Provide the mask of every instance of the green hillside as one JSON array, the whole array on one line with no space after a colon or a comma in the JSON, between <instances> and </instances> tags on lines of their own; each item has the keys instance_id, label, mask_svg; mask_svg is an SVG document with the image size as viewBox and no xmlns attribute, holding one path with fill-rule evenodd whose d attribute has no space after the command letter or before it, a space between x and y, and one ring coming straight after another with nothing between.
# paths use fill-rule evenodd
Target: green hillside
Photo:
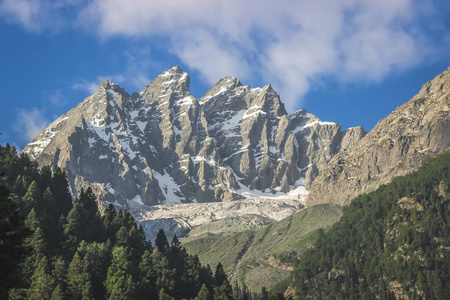
<instances>
[{"instance_id":1,"label":"green hillside","mask_svg":"<svg viewBox=\"0 0 450 300\"><path fill-rule=\"evenodd\" d=\"M450 293L450 150L442 155L429 160L423 167L407 176L395 178L389 185L381 187L374 192L355 198L349 206L344 208L342 218L328 231L320 235L313 249L309 249L302 257L291 278L291 285L286 294L299 299L311 298L332 299L400 299L446 299Z\"/></svg>"},{"instance_id":2,"label":"green hillside","mask_svg":"<svg viewBox=\"0 0 450 300\"><path fill-rule=\"evenodd\" d=\"M231 276L231 280L246 284L250 290L259 292L263 286L269 288L279 281L287 278L303 252L311 246L319 234L317 229L329 227L338 220L341 213L341 207L333 205L320 205L303 210L279 222L267 226L261 229L244 231L234 235L226 237L219 235L212 235L187 242L184 246L188 253L198 255L202 264L209 264L213 266L219 261L223 264L224 268Z\"/></svg>"}]
</instances>

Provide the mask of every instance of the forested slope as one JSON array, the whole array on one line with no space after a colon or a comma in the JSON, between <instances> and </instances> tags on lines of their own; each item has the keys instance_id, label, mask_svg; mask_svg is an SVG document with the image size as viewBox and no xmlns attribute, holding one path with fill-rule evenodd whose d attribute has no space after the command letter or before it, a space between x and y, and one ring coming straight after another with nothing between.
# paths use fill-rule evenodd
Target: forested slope
<instances>
[{"instance_id":1,"label":"forested slope","mask_svg":"<svg viewBox=\"0 0 450 300\"><path fill-rule=\"evenodd\" d=\"M302 257L298 266L293 272L291 284L285 295L301 299L309 298L358 299L390 299L395 298L424 299L445 299L450 293L450 150L443 154L431 159L419 170L406 176L395 178L390 184L382 186L372 193L360 196L354 199L351 204L343 209L343 215L338 222L334 224L330 230L320 235L313 249L308 250Z\"/></svg>"},{"instance_id":2,"label":"forested slope","mask_svg":"<svg viewBox=\"0 0 450 300\"><path fill-rule=\"evenodd\" d=\"M176 238L169 244L163 231L158 234L154 247L146 241L142 228L137 225L131 214L126 211L117 213L112 206L108 207L102 217L99 213L95 196L90 188L82 192L73 204L69 192L65 172L58 167L52 170L47 166L39 170L35 162L31 162L26 155L17 155L15 148L5 145L0 147L0 299L86 299L148 299L208 299L211 295L218 299L232 299L232 290L221 264L217 266L215 274L207 267L202 266L196 256L188 255Z\"/></svg>"}]
</instances>

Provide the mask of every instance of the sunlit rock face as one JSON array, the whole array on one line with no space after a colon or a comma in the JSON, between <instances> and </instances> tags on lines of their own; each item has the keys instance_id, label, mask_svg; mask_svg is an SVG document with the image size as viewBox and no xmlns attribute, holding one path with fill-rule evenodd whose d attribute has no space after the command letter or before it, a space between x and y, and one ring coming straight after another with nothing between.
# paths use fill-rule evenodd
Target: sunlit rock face
<instances>
[{"instance_id":1,"label":"sunlit rock face","mask_svg":"<svg viewBox=\"0 0 450 300\"><path fill-rule=\"evenodd\" d=\"M342 131L340 125L329 122L322 122L302 109L289 115L279 97L270 85L260 88L245 87L234 77L223 78L200 99L196 99L189 91L189 75L176 66L158 76L139 94L135 93L131 96L117 85L106 80L99 86L98 91L48 126L23 150L41 164L58 165L66 169L74 196L83 187L92 186L102 202L110 202L126 208L130 201L146 205L227 201L245 198L245 192L261 192L272 196L286 193L304 184L308 188L316 175L339 150L350 147L365 134L361 128Z\"/></svg>"},{"instance_id":2,"label":"sunlit rock face","mask_svg":"<svg viewBox=\"0 0 450 300\"><path fill-rule=\"evenodd\" d=\"M202 97L197 100L189 91L190 76L177 66L162 73L140 92L130 95L116 84L106 80L99 86L98 91L48 126L23 150L42 165L57 165L66 169L72 193L75 197L82 188L92 187L99 200L100 208L110 203L119 208L132 210L137 217L149 210L148 206L232 201L242 199L276 197L283 199L295 190L303 189L303 193L294 193L298 201L303 200L314 179L336 153L344 149L349 149L366 134L361 127L341 131L341 126L331 122L323 122L303 109L288 115L280 98L270 85L260 88L245 86L235 77L224 77Z\"/></svg>"},{"instance_id":3,"label":"sunlit rock face","mask_svg":"<svg viewBox=\"0 0 450 300\"><path fill-rule=\"evenodd\" d=\"M315 180L307 200L307 205L313 205L321 203L333 203L343 205L349 204L352 198L362 193L366 193L374 190L382 184L388 184L394 177L407 174L421 166L430 155L434 155L450 147L450 67L445 71L424 85L418 94L404 104L400 106L388 116L380 121L369 133L362 138L358 138L351 149L343 149L333 157L326 167L322 169L319 175Z\"/></svg>"}]
</instances>

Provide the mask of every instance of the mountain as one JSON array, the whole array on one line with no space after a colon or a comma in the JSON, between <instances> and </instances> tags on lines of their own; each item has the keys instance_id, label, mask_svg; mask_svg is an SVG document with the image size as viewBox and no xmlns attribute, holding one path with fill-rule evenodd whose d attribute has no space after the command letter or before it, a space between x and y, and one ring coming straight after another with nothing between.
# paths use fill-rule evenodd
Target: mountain
<instances>
[{"instance_id":1,"label":"mountain","mask_svg":"<svg viewBox=\"0 0 450 300\"><path fill-rule=\"evenodd\" d=\"M390 184L382 186L375 191L353 199L350 205L343 208L343 216L328 231L319 236L314 248L307 251L303 255L298 266L294 270L289 281L290 287L285 294L286 298L290 296L296 299L350 299L354 298L371 299L447 299L450 292L450 235L450 149L441 155L428 160L421 169L404 177L396 177Z\"/></svg>"},{"instance_id":2,"label":"mountain","mask_svg":"<svg viewBox=\"0 0 450 300\"><path fill-rule=\"evenodd\" d=\"M373 191L381 185L389 183L394 177L407 174L421 166L427 157L444 150L450 146L450 67L432 80L424 84L419 93L379 122L370 132L361 139L350 149L343 149L329 161L327 165L314 180L306 202L308 206L323 203L333 203L341 205L348 205L351 199L362 193L367 193Z\"/></svg>"},{"instance_id":3,"label":"mountain","mask_svg":"<svg viewBox=\"0 0 450 300\"><path fill-rule=\"evenodd\" d=\"M288 115L279 97L269 84L261 89L244 86L234 77L223 78L202 97L198 99L191 95L189 89L189 75L177 66L160 75L139 93L130 95L117 85L106 80L99 86L98 91L44 129L24 150L41 165L60 166L66 170L72 193L76 197L82 188L91 186L104 208L106 203L113 203L116 207L131 209L139 220L139 213L155 211L147 206L187 203L219 202L250 198L282 197L293 191L297 202L302 199L315 177L334 155L344 149L350 149L366 132L360 127L341 131L341 126L331 122L323 122L303 109Z\"/></svg>"},{"instance_id":4,"label":"mountain","mask_svg":"<svg viewBox=\"0 0 450 300\"><path fill-rule=\"evenodd\" d=\"M245 282L251 291L259 291L261 286L272 287L276 282L288 277L289 272L302 258L304 240L312 245L319 235L312 229L325 228L338 220L339 215L332 214L326 208L332 204L340 206L349 204L352 197L365 192L369 188L377 188L383 183L390 182L396 174L404 174L419 167L429 158L448 146L450 131L446 129L449 123L449 89L450 80L448 70L426 84L419 94L396 110L395 112L379 122L377 126L351 148L340 152L331 159L327 166L323 168L312 184L312 188L307 197L307 208L283 220L261 228L255 225L244 228L236 221L233 228L243 232L232 234L222 234L216 229L223 223L215 222L193 228L190 234L197 235L183 240L188 251L199 256L202 262L212 264L220 258L232 279ZM351 185L357 178L342 180L346 172L359 171L358 176L372 168L379 171L390 170L375 176L371 173L372 178L366 175L364 182L366 190ZM384 141L389 140L393 142L386 149ZM323 187L324 181L329 185ZM229 245L234 245L230 251ZM279 230L274 228L284 228Z\"/></svg>"}]
</instances>

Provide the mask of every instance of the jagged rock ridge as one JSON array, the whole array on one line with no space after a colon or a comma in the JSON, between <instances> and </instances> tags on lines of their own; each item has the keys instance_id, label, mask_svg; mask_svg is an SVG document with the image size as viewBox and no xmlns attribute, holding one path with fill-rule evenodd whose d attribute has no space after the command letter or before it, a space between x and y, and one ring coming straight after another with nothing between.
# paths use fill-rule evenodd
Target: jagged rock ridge
<instances>
[{"instance_id":1,"label":"jagged rock ridge","mask_svg":"<svg viewBox=\"0 0 450 300\"><path fill-rule=\"evenodd\" d=\"M361 126L341 132L341 125L329 122L322 122L303 109L288 115L279 97L270 85L260 88L245 87L234 77L223 78L201 98L197 99L189 93L189 75L177 66L158 76L140 93L130 95L117 85L106 80L99 86L98 91L48 126L24 150L41 164L58 165L66 169L72 191L75 196L82 187L92 186L102 203L111 202L118 206L169 204L180 203L226 201L240 199L253 191L279 195L303 185L309 188L314 178L335 154L344 149L350 149L365 133Z\"/></svg>"},{"instance_id":2,"label":"jagged rock ridge","mask_svg":"<svg viewBox=\"0 0 450 300\"><path fill-rule=\"evenodd\" d=\"M327 166L323 168L315 180L306 201L307 205L313 205L321 203L331 203L346 205L359 194L373 191L382 184L388 184L394 177L407 174L421 166L426 158L450 147L450 67L445 71L424 85L418 94L401 106L388 116L380 121L366 136L361 139L350 149L343 149L331 159Z\"/></svg>"}]
</instances>

